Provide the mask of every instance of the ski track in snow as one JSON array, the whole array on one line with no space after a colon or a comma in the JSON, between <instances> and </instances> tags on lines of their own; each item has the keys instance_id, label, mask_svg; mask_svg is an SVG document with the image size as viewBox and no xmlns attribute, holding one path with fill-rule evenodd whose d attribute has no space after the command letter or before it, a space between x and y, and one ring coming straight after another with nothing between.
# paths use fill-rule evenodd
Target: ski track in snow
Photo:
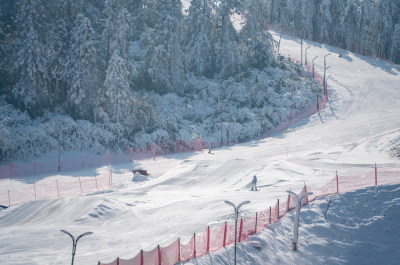
<instances>
[{"instance_id":1,"label":"ski track in snow","mask_svg":"<svg viewBox=\"0 0 400 265\"><path fill-rule=\"evenodd\" d=\"M159 244L164 247L180 236L183 243L191 237L193 232L203 232L208 225L214 225L232 219L231 207L227 207L222 201L227 200L237 203L248 199L252 202L242 208L241 216L263 210L275 204L277 198L287 198L286 190L300 191L305 181L308 186L318 188L333 178L337 169L342 176L361 173L370 169L374 164L399 165L398 158L389 157L390 143L400 136L400 112L399 69L385 62L346 52L339 58L334 47L308 42L312 46L308 51L308 58L319 57L315 62L316 71L322 74L324 54L333 53L327 59L331 76L329 84L330 103L317 114L296 123L288 130L265 139L216 149L212 155L205 151L188 154L173 154L153 160L136 161L136 165L148 170L152 176L138 181L133 181L132 164L113 165L113 188L109 191L74 197L54 199L42 199L15 206L0 211L0 264L69 264L71 256L71 239L58 230L64 229L75 235L88 231L95 234L82 238L79 242L75 259L76 264L96 264L98 260L111 263L117 257L128 259L134 257L140 249L151 250ZM310 231L300 243L315 247L321 250L317 256L314 252L313 264L323 264L328 256L331 265L344 262L345 254L336 255L335 250L345 252L352 242L334 237L331 230L341 231L341 225L350 226L352 220L340 220L339 215L336 222L326 223L312 217L323 211L317 206L327 202L319 201L307 209L302 220ZM267 257L274 264L289 264L297 256L287 251L287 246L291 233L289 229L292 213L266 232L265 239L253 237L239 248L239 253L258 264L258 257ZM280 50L283 55L300 58L300 46L294 38L283 36ZM226 264L233 252L230 247L199 260L199 264ZM3 180L2 187L23 188L28 184L18 180L11 181ZM338 209L334 203L328 213L333 214L355 210L344 204ZM261 192L249 192L249 184L255 173ZM252 249L263 240L270 243L264 255ZM56 177L61 180L68 181L86 173L72 172L68 175ZM327 237L316 238L311 230L313 226ZM322 248L323 244L336 247L332 250ZM353 219L354 226L361 226L359 220ZM54 179L54 175L39 181ZM339 195L345 199L350 195ZM369 222L379 222L372 218ZM212 263L205 258L213 258Z\"/></svg>"}]
</instances>

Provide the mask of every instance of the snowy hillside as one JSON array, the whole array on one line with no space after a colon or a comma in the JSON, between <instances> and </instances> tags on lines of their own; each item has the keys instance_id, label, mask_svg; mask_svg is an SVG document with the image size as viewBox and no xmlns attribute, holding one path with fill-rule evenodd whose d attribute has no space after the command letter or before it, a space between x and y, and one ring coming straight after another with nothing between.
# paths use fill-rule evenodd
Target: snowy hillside
<instances>
[{"instance_id":1,"label":"snowy hillside","mask_svg":"<svg viewBox=\"0 0 400 265\"><path fill-rule=\"evenodd\" d=\"M235 142L239 139L252 139L270 130L287 118L290 113L300 111L315 103L319 86L296 65L282 58L273 59L273 40L267 30L268 20L257 11L266 4L261 2L248 8L248 14L253 14L238 33L231 20L233 8L239 8L238 3L232 3L215 6L211 1L207 4L172 1L162 6L155 1L136 2L104 1L79 2L59 0L50 2L38 0L31 2L17 1L0 7L6 9L3 17L0 13L0 54L5 54L0 67L0 163L7 163L11 161L40 159L61 149L65 151L103 153L108 149L117 151L146 146L154 142L163 143L175 141L179 139L188 141L199 136L208 141L217 142Z\"/></svg>"},{"instance_id":2,"label":"snowy hillside","mask_svg":"<svg viewBox=\"0 0 400 265\"><path fill-rule=\"evenodd\" d=\"M36 200L0 211L0 263L11 264L69 264L71 252L71 239L58 230L65 229L76 235L88 231L95 232L79 241L75 264L95 264L98 260L108 263L119 257L127 259L134 257L141 249L150 250L159 245L166 246L180 236L182 241L188 240L194 232L202 232L208 225L214 226L233 219L232 209L222 202L228 200L237 203L248 199L252 202L242 208L242 217L275 204L277 198L287 198L286 190L299 191L305 183L311 187L321 187L334 177L336 169L343 176L364 172L372 168L375 162L380 166L399 166L398 158L392 152L400 136L400 92L398 88L400 73L396 67L384 62L350 53L342 53L342 57L338 57L336 48L309 42L311 47L308 51L309 58L319 57L315 62L317 71L321 72L324 56L330 52L334 53L327 57L330 78L328 82L330 101L326 108L314 115L295 124L286 131L266 139L216 149L212 155L205 152L175 154L149 160L135 161L135 165L129 164L113 165L113 188L105 192L73 197ZM325 222L321 217L327 203L325 199L306 207L302 219L305 224L300 229L300 259L305 260L312 257L316 263L328 260L332 264L347 262L357 264L356 256L347 253L340 242L349 243L335 233L338 229L342 235L347 228L362 227L365 219L377 220L377 228L387 225L378 221L383 214L378 204L377 213L363 217L364 208L358 207L358 215L354 217L352 205L342 204L341 200L363 202L363 193L374 197L380 203L387 199L388 220L395 220L398 192L398 185L387 188L378 188L334 197ZM290 235L291 215L287 215L274 229L263 232L259 239L253 237L240 248L240 255L245 248L250 253L241 255L239 259L257 262L268 253L270 260L284 263L294 261L294 254L286 250ZM299 58L300 50L299 40L283 36L281 52L294 58ZM52 176L40 176L37 183L44 183L56 180L71 180L92 174L88 171ZM2 190L27 187L32 179L2 180ZM216 264L225 264L232 253L232 246L211 256ZM140 181L134 180L130 171L133 167L147 169L152 175ZM369 245L364 245L366 233L353 234L360 247L355 246L353 251L369 251ZM249 192L249 184L254 173L258 176L260 192ZM389 222L385 231L377 230L376 238L382 238L384 233L393 238ZM385 247L382 251L390 252L393 248L377 241L377 248ZM266 252L259 255L253 246L258 246ZM323 250L326 245L331 246L332 252ZM205 265L209 257L197 261ZM107 171L107 168L98 168L97 172ZM387 260L392 265L391 255ZM394 245L399 243L394 239Z\"/></svg>"},{"instance_id":3,"label":"snowy hillside","mask_svg":"<svg viewBox=\"0 0 400 265\"><path fill-rule=\"evenodd\" d=\"M398 250L400 245L397 219L400 217L400 185L393 185L366 189L321 199L303 208L301 212L301 221L299 249L296 253L291 251L290 239L293 234L293 211L282 219L279 224L273 224L255 236L250 237L243 243L238 245L238 264L356 264L397 264L400 257ZM184 264L232 264L233 256L233 248L231 247Z\"/></svg>"}]
</instances>

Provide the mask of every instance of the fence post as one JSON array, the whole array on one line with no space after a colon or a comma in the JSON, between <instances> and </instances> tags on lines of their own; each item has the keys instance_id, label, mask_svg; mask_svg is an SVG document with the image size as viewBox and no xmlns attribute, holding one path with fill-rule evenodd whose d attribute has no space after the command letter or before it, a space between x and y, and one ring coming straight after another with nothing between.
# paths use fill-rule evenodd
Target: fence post
<instances>
[{"instance_id":1,"label":"fence post","mask_svg":"<svg viewBox=\"0 0 400 265\"><path fill-rule=\"evenodd\" d=\"M195 259L196 257L196 234L194 233L193 239L194 243L193 256Z\"/></svg>"},{"instance_id":2,"label":"fence post","mask_svg":"<svg viewBox=\"0 0 400 265\"><path fill-rule=\"evenodd\" d=\"M277 199L277 220L279 220L279 199Z\"/></svg>"},{"instance_id":3,"label":"fence post","mask_svg":"<svg viewBox=\"0 0 400 265\"><path fill-rule=\"evenodd\" d=\"M34 187L35 200L37 198L36 195L36 186L34 181L34 185L33 183Z\"/></svg>"},{"instance_id":4,"label":"fence post","mask_svg":"<svg viewBox=\"0 0 400 265\"><path fill-rule=\"evenodd\" d=\"M79 176L79 181L81 193L81 196L83 194L82 189L81 179Z\"/></svg>"},{"instance_id":5,"label":"fence post","mask_svg":"<svg viewBox=\"0 0 400 265\"><path fill-rule=\"evenodd\" d=\"M8 197L9 205L7 206L11 206L11 204L10 201L11 203L10 196L10 190L8 190Z\"/></svg>"},{"instance_id":6,"label":"fence post","mask_svg":"<svg viewBox=\"0 0 400 265\"><path fill-rule=\"evenodd\" d=\"M227 246L226 245L226 241L227 231L227 221L225 221L224 235L223 242L223 247Z\"/></svg>"},{"instance_id":7,"label":"fence post","mask_svg":"<svg viewBox=\"0 0 400 265\"><path fill-rule=\"evenodd\" d=\"M289 210L290 204L290 194L288 194L287 204L286 211L287 212L289 212L290 208Z\"/></svg>"},{"instance_id":8,"label":"fence post","mask_svg":"<svg viewBox=\"0 0 400 265\"><path fill-rule=\"evenodd\" d=\"M255 233L256 235L257 229L257 217L258 215L256 211L255 227L254 235Z\"/></svg>"},{"instance_id":9,"label":"fence post","mask_svg":"<svg viewBox=\"0 0 400 265\"><path fill-rule=\"evenodd\" d=\"M375 186L377 186L377 166L375 162Z\"/></svg>"},{"instance_id":10,"label":"fence post","mask_svg":"<svg viewBox=\"0 0 400 265\"><path fill-rule=\"evenodd\" d=\"M241 217L240 226L239 233L239 237L238 242L240 243L241 242L241 238L243 225L243 220Z\"/></svg>"},{"instance_id":11,"label":"fence post","mask_svg":"<svg viewBox=\"0 0 400 265\"><path fill-rule=\"evenodd\" d=\"M337 169L336 171L336 181L337 191L337 195L339 192L339 187L338 178Z\"/></svg>"},{"instance_id":12,"label":"fence post","mask_svg":"<svg viewBox=\"0 0 400 265\"><path fill-rule=\"evenodd\" d=\"M141 249L140 254L141 254L140 265L144 265L143 249Z\"/></svg>"},{"instance_id":13,"label":"fence post","mask_svg":"<svg viewBox=\"0 0 400 265\"><path fill-rule=\"evenodd\" d=\"M98 184L96 174L94 175L96 186L97 192L98 190Z\"/></svg>"},{"instance_id":14,"label":"fence post","mask_svg":"<svg viewBox=\"0 0 400 265\"><path fill-rule=\"evenodd\" d=\"M58 197L60 197L59 194L59 187L58 180L56 180L57 191L58 193Z\"/></svg>"},{"instance_id":15,"label":"fence post","mask_svg":"<svg viewBox=\"0 0 400 265\"><path fill-rule=\"evenodd\" d=\"M178 238L178 262L182 261L181 260L180 251L180 238Z\"/></svg>"},{"instance_id":16,"label":"fence post","mask_svg":"<svg viewBox=\"0 0 400 265\"><path fill-rule=\"evenodd\" d=\"M210 230L208 225L207 230L207 253L209 253L209 249L210 239Z\"/></svg>"},{"instance_id":17,"label":"fence post","mask_svg":"<svg viewBox=\"0 0 400 265\"><path fill-rule=\"evenodd\" d=\"M158 247L158 259L159 263L157 264L161 265L161 257L162 259L161 254L160 245L156 246Z\"/></svg>"},{"instance_id":18,"label":"fence post","mask_svg":"<svg viewBox=\"0 0 400 265\"><path fill-rule=\"evenodd\" d=\"M307 205L309 203L308 196L305 196L305 202L306 200L305 205ZM305 193L307 193L307 187L304 182L304 185Z\"/></svg>"},{"instance_id":19,"label":"fence post","mask_svg":"<svg viewBox=\"0 0 400 265\"><path fill-rule=\"evenodd\" d=\"M112 187L112 171L110 168L109 173L109 187Z\"/></svg>"},{"instance_id":20,"label":"fence post","mask_svg":"<svg viewBox=\"0 0 400 265\"><path fill-rule=\"evenodd\" d=\"M271 223L271 216L272 212L272 208L270 205L269 214L269 223Z\"/></svg>"},{"instance_id":21,"label":"fence post","mask_svg":"<svg viewBox=\"0 0 400 265\"><path fill-rule=\"evenodd\" d=\"M119 265L119 257L117 257L117 265Z\"/></svg>"}]
</instances>

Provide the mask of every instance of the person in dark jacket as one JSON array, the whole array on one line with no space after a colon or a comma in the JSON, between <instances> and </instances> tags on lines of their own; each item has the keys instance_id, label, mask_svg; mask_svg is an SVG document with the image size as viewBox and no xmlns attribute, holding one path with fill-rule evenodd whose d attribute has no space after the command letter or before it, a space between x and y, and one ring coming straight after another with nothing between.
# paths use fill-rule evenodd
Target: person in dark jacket
<instances>
[{"instance_id":1,"label":"person in dark jacket","mask_svg":"<svg viewBox=\"0 0 400 265\"><path fill-rule=\"evenodd\" d=\"M257 191L257 178L255 174L253 177L252 183L251 181L252 186L251 190L253 191L253 190Z\"/></svg>"}]
</instances>

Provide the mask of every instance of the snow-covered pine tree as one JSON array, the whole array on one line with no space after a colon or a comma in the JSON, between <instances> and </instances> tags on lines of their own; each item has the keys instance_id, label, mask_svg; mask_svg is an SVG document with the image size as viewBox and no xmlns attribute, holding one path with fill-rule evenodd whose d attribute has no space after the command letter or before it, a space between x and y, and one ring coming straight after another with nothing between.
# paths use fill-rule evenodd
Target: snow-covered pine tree
<instances>
[{"instance_id":1,"label":"snow-covered pine tree","mask_svg":"<svg viewBox=\"0 0 400 265\"><path fill-rule=\"evenodd\" d=\"M392 45L391 54L390 58L393 62L400 63L400 23L399 23L395 25L395 27L392 40Z\"/></svg>"},{"instance_id":2,"label":"snow-covered pine tree","mask_svg":"<svg viewBox=\"0 0 400 265\"><path fill-rule=\"evenodd\" d=\"M74 17L83 9L81 1L71 0L56 0L46 4L46 16L48 20L48 26L46 37L46 46L52 51L51 56L49 59L50 63L48 68L48 72L50 79L50 88L54 102L61 106L66 99L66 93L68 82L68 66L71 44L71 32L74 25Z\"/></svg>"},{"instance_id":3,"label":"snow-covered pine tree","mask_svg":"<svg viewBox=\"0 0 400 265\"><path fill-rule=\"evenodd\" d=\"M390 53L390 49L394 24L392 13L394 8L393 1L389 0L379 0L377 3L377 8L376 12L378 32L377 40L378 54L379 57L384 58L388 57Z\"/></svg>"},{"instance_id":4,"label":"snow-covered pine tree","mask_svg":"<svg viewBox=\"0 0 400 265\"><path fill-rule=\"evenodd\" d=\"M5 35L4 37L4 32L3 28L4 26L1 20L0 22L0 58L6 58L6 51L5 53L6 46L4 41ZM5 60L0 60L0 73L4 70L5 66ZM2 13L0 8L0 17L2 17ZM1 80L2 78L0 76L0 87L1 85Z\"/></svg>"},{"instance_id":5,"label":"snow-covered pine tree","mask_svg":"<svg viewBox=\"0 0 400 265\"><path fill-rule=\"evenodd\" d=\"M319 15L320 29L319 40L322 41L327 41L330 39L330 35L332 34L330 29L333 22L333 19L331 13L331 0L322 0L320 7L320 17Z\"/></svg>"},{"instance_id":6,"label":"snow-covered pine tree","mask_svg":"<svg viewBox=\"0 0 400 265\"><path fill-rule=\"evenodd\" d=\"M243 66L243 62L244 60L243 56L244 54L240 52L239 41L239 36L230 19L231 15L236 11L241 10L241 3L236 0L222 0L219 5L217 9L217 18L218 26L216 32L216 36L214 49L216 58L216 70L218 70L221 77L226 78L235 74L239 73Z\"/></svg>"},{"instance_id":7,"label":"snow-covered pine tree","mask_svg":"<svg viewBox=\"0 0 400 265\"><path fill-rule=\"evenodd\" d=\"M114 31L111 37L110 49L112 52L112 57L107 69L104 85L106 97L106 108L108 115L113 122L121 122L127 124L133 124L135 121L131 119L132 101L130 93L129 79L130 72L132 72L133 68L130 64L130 59L128 49L128 45L129 37L132 31L131 18L127 10L124 7L120 12L113 24Z\"/></svg>"},{"instance_id":8,"label":"snow-covered pine tree","mask_svg":"<svg viewBox=\"0 0 400 265\"><path fill-rule=\"evenodd\" d=\"M252 0L247 2L248 6L246 10L246 24L242 29L240 33L241 38L245 45L246 46L247 54L246 58L251 66L255 67L260 69L271 64L273 60L272 50L273 48L273 39L271 35L268 31L268 19L266 15L267 6L265 0Z\"/></svg>"},{"instance_id":9,"label":"snow-covered pine tree","mask_svg":"<svg viewBox=\"0 0 400 265\"><path fill-rule=\"evenodd\" d=\"M364 55L376 55L376 41L378 32L377 31L377 26L375 12L375 3L371 1L362 1L360 4L360 26L359 33L360 46L359 51Z\"/></svg>"},{"instance_id":10,"label":"snow-covered pine tree","mask_svg":"<svg viewBox=\"0 0 400 265\"><path fill-rule=\"evenodd\" d=\"M69 67L69 81L70 81L67 93L67 108L72 117L76 119L84 119L93 120L95 115L93 113L99 103L99 80L97 68L97 62L98 60L93 38L94 31L88 18L81 14L78 14L75 21L75 25L72 31L72 37Z\"/></svg>"},{"instance_id":11,"label":"snow-covered pine tree","mask_svg":"<svg viewBox=\"0 0 400 265\"><path fill-rule=\"evenodd\" d=\"M302 21L304 32L304 38L312 40L314 35L317 30L316 19L316 11L317 13L316 5L314 0L305 0L303 3L301 13Z\"/></svg>"},{"instance_id":12,"label":"snow-covered pine tree","mask_svg":"<svg viewBox=\"0 0 400 265\"><path fill-rule=\"evenodd\" d=\"M120 123L128 124L133 121L129 118L131 113L132 103L131 96L129 92L129 83L128 78L129 74L126 60L120 56L119 52L116 48L114 51L108 68L104 85L106 90L106 108L108 115L113 122Z\"/></svg>"},{"instance_id":13,"label":"snow-covered pine tree","mask_svg":"<svg viewBox=\"0 0 400 265\"><path fill-rule=\"evenodd\" d=\"M102 29L101 38L101 51L102 59L104 63L104 69L107 70L112 53L111 48L111 43L115 37L115 26L114 24L118 16L118 0L104 0L104 8L102 12L101 25Z\"/></svg>"},{"instance_id":14,"label":"snow-covered pine tree","mask_svg":"<svg viewBox=\"0 0 400 265\"><path fill-rule=\"evenodd\" d=\"M214 64L213 43L215 28L212 19L211 8L209 5L209 1L205 0L198 0L196 1L192 1L190 8L188 10L188 14L185 25L185 32L183 40L183 49L185 53L185 64L187 70L197 75L204 75L210 77L212 77L214 73Z\"/></svg>"},{"instance_id":15,"label":"snow-covered pine tree","mask_svg":"<svg viewBox=\"0 0 400 265\"><path fill-rule=\"evenodd\" d=\"M346 44L345 49L358 52L359 45L360 41L359 38L360 22L361 22L359 0L347 0L347 4L341 17L340 23L341 29L340 27L341 34Z\"/></svg>"},{"instance_id":16,"label":"snow-covered pine tree","mask_svg":"<svg viewBox=\"0 0 400 265\"><path fill-rule=\"evenodd\" d=\"M46 32L42 29L45 28L44 16L44 5L41 0L19 0L16 2L17 12L14 23L16 29L14 33L12 45L12 57L11 74L14 81L14 85L12 89L12 97L16 105L23 110L27 110L30 115L34 116L41 115L45 109L51 107L52 101L48 88L48 76L47 72L48 58L48 47L46 47L44 42Z\"/></svg>"},{"instance_id":17,"label":"snow-covered pine tree","mask_svg":"<svg viewBox=\"0 0 400 265\"><path fill-rule=\"evenodd\" d=\"M150 45L144 57L145 57L147 72L151 79L153 88L157 91L163 93L174 92L181 95L184 91L185 82L184 69L182 58L183 56L180 45L182 32L181 28L182 22L182 8L180 0L166 0L164 1L160 1L158 5L152 5L156 8L152 11L158 14L154 29L148 28L147 30L148 42ZM153 0L157 2L160 0Z\"/></svg>"}]
</instances>

